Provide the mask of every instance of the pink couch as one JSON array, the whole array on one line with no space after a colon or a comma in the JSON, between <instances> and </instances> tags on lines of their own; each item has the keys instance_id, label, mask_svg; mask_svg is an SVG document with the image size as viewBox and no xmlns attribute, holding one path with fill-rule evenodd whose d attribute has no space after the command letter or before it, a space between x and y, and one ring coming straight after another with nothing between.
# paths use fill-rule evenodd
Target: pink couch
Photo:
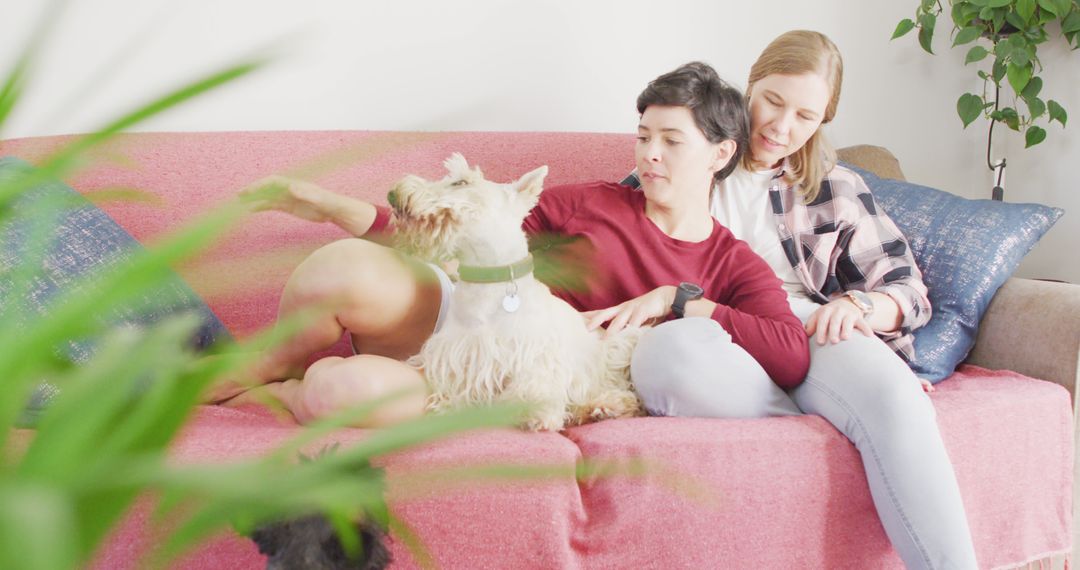
<instances>
[{"instance_id":1,"label":"pink couch","mask_svg":"<svg viewBox=\"0 0 1080 570\"><path fill-rule=\"evenodd\" d=\"M390 480L405 472L486 461L552 464L570 469L584 458L610 459L641 458L660 466L641 476L577 480L570 475L541 482L495 483L408 493L395 486L394 510L413 527L442 568L903 568L877 519L859 459L852 445L820 417L808 416L757 420L647 418L607 421L554 433L532 434L509 430L474 433L386 459ZM136 187L161 196L165 206L135 203L106 205L105 209L139 240L146 241L221 201L255 179L271 173L287 173L312 179L343 192L382 203L390 184L407 172L438 177L443 159L457 150L494 180L509 180L541 164L550 165L549 185L588 179L618 180L631 164L633 136L589 133L246 132L137 134L124 136L100 154L102 160L68 182L82 192L114 187ZM1070 354L1049 356L1061 370L1042 374L1039 362L1025 360L1024 347L1005 347L962 367L932 395L948 450L954 462L980 560L989 569L1068 555L1072 546L1073 417L1070 393L1076 384L1076 341ZM335 228L298 221L278 213L265 213L249 218L200 263L180 270L233 333L242 336L273 322L280 290L295 263L318 245L346 236ZM178 462L222 461L266 451L295 432L296 425L256 409L204 407L174 447ZM1012 280L989 311L998 323L1018 322L1007 313L1016 303L1054 317L1065 298L1073 315L1057 333L1076 335L1077 287ZM180 561L181 568L260 568L266 563L249 540L223 535ZM149 539L142 530L146 512L136 508L98 557L98 568L134 568ZM34 162L63 139L49 137L0 142L0 155L14 154ZM392 545L397 568L417 566L410 552L398 541ZM346 443L365 437L363 430L344 430L333 438ZM1019 372L987 370L1003 359ZM1000 340L980 338L976 356ZM287 260L259 255L284 248Z\"/></svg>"}]
</instances>

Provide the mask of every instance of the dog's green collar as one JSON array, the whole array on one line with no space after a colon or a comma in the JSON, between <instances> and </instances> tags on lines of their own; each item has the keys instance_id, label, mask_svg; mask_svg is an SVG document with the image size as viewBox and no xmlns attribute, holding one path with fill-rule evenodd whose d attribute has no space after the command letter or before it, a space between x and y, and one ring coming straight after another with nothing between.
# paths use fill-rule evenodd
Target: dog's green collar
<instances>
[{"instance_id":1,"label":"dog's green collar","mask_svg":"<svg viewBox=\"0 0 1080 570\"><path fill-rule=\"evenodd\" d=\"M459 279L464 282L481 283L489 283L510 282L533 271L534 265L532 254L527 254L525 258L511 265L499 266L474 266L460 265L458 269Z\"/></svg>"}]
</instances>

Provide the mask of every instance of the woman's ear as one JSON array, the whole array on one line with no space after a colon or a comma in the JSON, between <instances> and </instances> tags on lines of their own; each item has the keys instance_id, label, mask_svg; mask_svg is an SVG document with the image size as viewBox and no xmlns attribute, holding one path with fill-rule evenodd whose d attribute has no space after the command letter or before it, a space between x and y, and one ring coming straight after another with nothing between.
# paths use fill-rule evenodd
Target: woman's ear
<instances>
[{"instance_id":1,"label":"woman's ear","mask_svg":"<svg viewBox=\"0 0 1080 570\"><path fill-rule=\"evenodd\" d=\"M717 172L723 169L730 161L735 154L737 148L737 144L734 140L728 139L716 144L716 155L712 171Z\"/></svg>"}]
</instances>

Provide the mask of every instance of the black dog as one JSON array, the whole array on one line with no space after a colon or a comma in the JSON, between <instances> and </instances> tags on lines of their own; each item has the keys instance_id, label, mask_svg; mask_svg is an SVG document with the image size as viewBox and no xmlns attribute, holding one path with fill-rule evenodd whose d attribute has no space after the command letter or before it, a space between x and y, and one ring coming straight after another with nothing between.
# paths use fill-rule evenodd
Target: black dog
<instances>
[{"instance_id":1,"label":"black dog","mask_svg":"<svg viewBox=\"0 0 1080 570\"><path fill-rule=\"evenodd\" d=\"M388 566L392 558L389 550L384 543L385 533L378 524L365 520L356 524L363 551L357 559L352 559L347 556L333 527L327 519L319 514L261 526L252 533L251 538L258 546L260 552L268 556L267 570L381 570Z\"/></svg>"}]
</instances>

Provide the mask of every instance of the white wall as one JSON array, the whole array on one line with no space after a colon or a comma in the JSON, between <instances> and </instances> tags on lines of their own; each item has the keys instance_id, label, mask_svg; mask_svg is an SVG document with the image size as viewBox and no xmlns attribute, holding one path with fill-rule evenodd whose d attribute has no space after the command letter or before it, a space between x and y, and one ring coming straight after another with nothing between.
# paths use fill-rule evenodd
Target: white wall
<instances>
[{"instance_id":1,"label":"white wall","mask_svg":"<svg viewBox=\"0 0 1080 570\"><path fill-rule=\"evenodd\" d=\"M282 55L272 66L231 87L146 124L142 130L337 129L628 131L637 123L633 99L648 80L690 59L705 60L742 88L749 64L771 38L792 27L818 29L832 37L846 57L846 79L840 112L829 133L839 146L864 142L887 146L898 156L909 179L969 197L988 197L991 177L984 164L985 122L963 130L953 108L961 92L980 88L973 71L962 67L963 50L949 50L941 30L935 58L921 52L912 37L888 42L897 20L912 15L917 0L842 0L726 2L711 0L582 0L575 2L552 0L400 0L396 1L296 0L73 0L44 45L43 57L24 104L2 135L10 137L86 131L135 103L240 55L271 51ZM1068 165L1080 159L1080 126L1063 131L1055 125L1043 145L1024 152L1019 134L1002 135L996 145L1009 156L1007 200L1035 201L1065 208L1069 211L1024 263L1019 275L1080 281L1080 264L1074 248L1080 244L1080 189L1074 177L1066 179ZM1046 94L1059 100L1080 121L1080 55L1060 46L1044 57ZM0 65L8 65L43 10L40 2L11 2L0 25Z\"/></svg>"}]
</instances>

